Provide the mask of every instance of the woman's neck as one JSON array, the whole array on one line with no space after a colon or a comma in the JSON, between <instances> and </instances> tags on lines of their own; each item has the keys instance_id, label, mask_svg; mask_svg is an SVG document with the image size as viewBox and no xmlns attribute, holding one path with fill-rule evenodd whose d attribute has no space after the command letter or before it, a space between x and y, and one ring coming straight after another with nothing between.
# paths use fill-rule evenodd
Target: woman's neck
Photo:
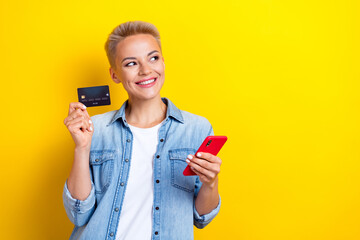
<instances>
[{"instance_id":1,"label":"woman's neck","mask_svg":"<svg viewBox=\"0 0 360 240\"><path fill-rule=\"evenodd\" d=\"M127 122L131 125L137 127L143 128L147 128L155 126L160 123L165 119L166 115L167 106L162 100L160 96L150 100L143 100L133 99L129 98L127 106L125 110L125 114Z\"/></svg>"}]
</instances>

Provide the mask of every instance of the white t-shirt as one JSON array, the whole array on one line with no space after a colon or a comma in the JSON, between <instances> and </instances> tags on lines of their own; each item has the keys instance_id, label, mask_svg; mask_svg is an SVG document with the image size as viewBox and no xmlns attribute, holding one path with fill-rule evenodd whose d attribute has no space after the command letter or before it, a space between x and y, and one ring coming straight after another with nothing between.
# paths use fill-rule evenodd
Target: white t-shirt
<instances>
[{"instance_id":1,"label":"white t-shirt","mask_svg":"<svg viewBox=\"0 0 360 240\"><path fill-rule=\"evenodd\" d=\"M130 168L128 180L116 236L116 240L150 240L152 235L152 217L153 200L154 196L153 191L153 161L157 146L159 129L162 123L150 128L140 128L129 125L133 135L132 156L130 160Z\"/></svg>"}]
</instances>

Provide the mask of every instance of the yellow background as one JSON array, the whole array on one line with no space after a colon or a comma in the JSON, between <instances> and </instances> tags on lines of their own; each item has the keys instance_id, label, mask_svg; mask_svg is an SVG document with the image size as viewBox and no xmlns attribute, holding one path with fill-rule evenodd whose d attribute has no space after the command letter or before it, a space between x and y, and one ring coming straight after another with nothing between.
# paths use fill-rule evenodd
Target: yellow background
<instances>
[{"instance_id":1,"label":"yellow background","mask_svg":"<svg viewBox=\"0 0 360 240\"><path fill-rule=\"evenodd\" d=\"M77 101L76 88L109 84L112 106L89 108L90 116L119 108L127 96L121 86L111 81L108 71L108 64L103 46L108 35L115 26L128 20L142 20L154 23L160 29L166 66L166 80L161 95L168 97L180 108L209 118L217 135L226 135L230 138L220 153L223 163L220 175L221 211L214 221L203 230L195 230L195 239L294 240L343 240L360 239L360 173L359 82L360 5L358 0L326 1L251 0L195 1L92 1L9 1L1 0L0 5L1 153L0 239L68 239L72 230L72 225L66 216L62 202L62 189L71 167L74 144L63 122L67 114L69 102Z\"/></svg>"}]
</instances>

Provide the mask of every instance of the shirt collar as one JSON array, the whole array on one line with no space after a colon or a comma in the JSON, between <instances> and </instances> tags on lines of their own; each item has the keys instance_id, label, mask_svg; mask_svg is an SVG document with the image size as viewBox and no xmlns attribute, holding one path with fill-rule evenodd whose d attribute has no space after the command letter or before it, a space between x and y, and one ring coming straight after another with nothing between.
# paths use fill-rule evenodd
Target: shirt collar
<instances>
[{"instance_id":1,"label":"shirt collar","mask_svg":"<svg viewBox=\"0 0 360 240\"><path fill-rule=\"evenodd\" d=\"M166 120L170 117L171 117L182 123L184 123L184 120L181 111L167 98L161 98L163 102L167 105L167 111L165 120ZM127 127L127 123L125 117L125 109L128 103L128 100L126 100L123 104L119 110L117 110L111 120L107 125L108 126L112 124L114 122L120 118Z\"/></svg>"}]
</instances>

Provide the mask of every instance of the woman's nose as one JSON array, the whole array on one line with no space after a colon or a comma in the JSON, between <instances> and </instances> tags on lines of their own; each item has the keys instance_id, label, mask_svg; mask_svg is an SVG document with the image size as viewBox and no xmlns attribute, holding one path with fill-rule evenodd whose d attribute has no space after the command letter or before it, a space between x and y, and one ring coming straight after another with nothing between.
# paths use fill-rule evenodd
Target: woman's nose
<instances>
[{"instance_id":1,"label":"woman's nose","mask_svg":"<svg viewBox=\"0 0 360 240\"><path fill-rule=\"evenodd\" d=\"M139 73L142 75L149 75L147 74L151 73L152 69L151 71L150 65L149 67L148 64L144 63L145 64L141 64Z\"/></svg>"}]
</instances>

